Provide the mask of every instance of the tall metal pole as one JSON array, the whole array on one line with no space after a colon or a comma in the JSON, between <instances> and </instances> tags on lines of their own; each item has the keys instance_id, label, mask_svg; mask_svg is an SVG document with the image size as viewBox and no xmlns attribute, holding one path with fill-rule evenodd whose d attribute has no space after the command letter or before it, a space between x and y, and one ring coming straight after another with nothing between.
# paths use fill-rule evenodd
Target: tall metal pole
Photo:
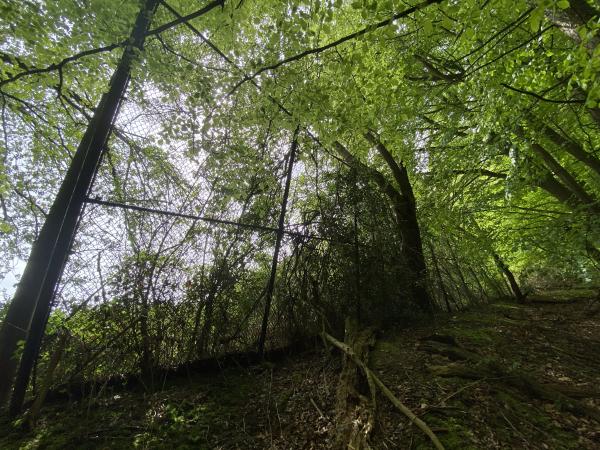
<instances>
[{"instance_id":1,"label":"tall metal pole","mask_svg":"<svg viewBox=\"0 0 600 450\"><path fill-rule=\"evenodd\" d=\"M286 178L279 219L275 247L273 255L270 277L267 286L265 307L258 345L258 353L262 356L264 352L268 323L274 288L279 255L284 229L285 219L293 167L298 145L297 139L299 128L298 126L294 133L290 152Z\"/></svg>"},{"instance_id":2,"label":"tall metal pole","mask_svg":"<svg viewBox=\"0 0 600 450\"><path fill-rule=\"evenodd\" d=\"M14 414L20 411L32 368L43 336L53 297L63 266L66 261L86 196L89 190L106 142L109 136L114 117L125 91L129 78L131 65L137 51L142 50L146 33L159 0L146 0L138 15L129 42L111 80L108 92L104 94L84 135L61 185L36 242L32 246L30 256L0 331L0 407L5 404L10 391L17 366L14 356L19 341L26 340L9 412Z\"/></svg>"}]
</instances>

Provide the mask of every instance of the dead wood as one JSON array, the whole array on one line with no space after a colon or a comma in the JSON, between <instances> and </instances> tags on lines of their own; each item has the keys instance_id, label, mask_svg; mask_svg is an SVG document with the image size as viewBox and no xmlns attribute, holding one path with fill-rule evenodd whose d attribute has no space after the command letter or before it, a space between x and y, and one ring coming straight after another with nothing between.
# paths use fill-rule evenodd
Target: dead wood
<instances>
[{"instance_id":1,"label":"dead wood","mask_svg":"<svg viewBox=\"0 0 600 450\"><path fill-rule=\"evenodd\" d=\"M336 396L336 415L335 419L336 427L335 447L342 449L370 449L369 438L374 427L376 410L375 391L370 381L351 358L344 354L342 370L339 379ZM345 343L362 360L368 360L370 350L374 343L374 330L370 329L359 331L355 322L350 319L346 320Z\"/></svg>"},{"instance_id":2,"label":"dead wood","mask_svg":"<svg viewBox=\"0 0 600 450\"><path fill-rule=\"evenodd\" d=\"M397 409L407 417L425 434L429 437L436 449L441 450L445 449L435 434L427 424L416 416L410 409L400 402L381 380L368 368L364 361L357 356L351 347L339 341L323 331L324 338L336 347L344 352L345 355L354 362L356 366L362 370L366 377L370 380L372 384L379 388L384 395L388 398Z\"/></svg>"}]
</instances>

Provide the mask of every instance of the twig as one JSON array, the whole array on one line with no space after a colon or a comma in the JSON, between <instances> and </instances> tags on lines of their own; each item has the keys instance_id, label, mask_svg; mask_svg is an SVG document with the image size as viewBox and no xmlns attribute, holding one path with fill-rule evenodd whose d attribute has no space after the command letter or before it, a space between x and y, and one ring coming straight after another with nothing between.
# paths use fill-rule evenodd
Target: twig
<instances>
[{"instance_id":1,"label":"twig","mask_svg":"<svg viewBox=\"0 0 600 450\"><path fill-rule=\"evenodd\" d=\"M365 363L356 356L350 347L336 339L327 333L323 331L323 337L350 357L357 366L364 372L368 380L370 377L373 382L392 403L400 411L425 434L429 437L436 449L441 450L445 449L437 437L427 424L417 417L410 409L400 402L381 380L367 367Z\"/></svg>"},{"instance_id":2,"label":"twig","mask_svg":"<svg viewBox=\"0 0 600 450\"><path fill-rule=\"evenodd\" d=\"M425 413L428 409L436 408L444 404L445 402L459 394L465 390L475 385L487 380L487 378L482 378L464 386L463 386L459 389L446 397L439 402L438 401L437 405L430 406L424 410L421 414Z\"/></svg>"},{"instance_id":3,"label":"twig","mask_svg":"<svg viewBox=\"0 0 600 450\"><path fill-rule=\"evenodd\" d=\"M312 397L309 397L311 402L318 412L322 419L327 419L326 417L316 403Z\"/></svg>"},{"instance_id":4,"label":"twig","mask_svg":"<svg viewBox=\"0 0 600 450\"><path fill-rule=\"evenodd\" d=\"M523 89L516 88L505 83L499 83L504 87L510 90L515 92L532 96L537 99L545 102L563 104L581 104L586 103L582 100L560 100L547 98L537 93Z\"/></svg>"}]
</instances>

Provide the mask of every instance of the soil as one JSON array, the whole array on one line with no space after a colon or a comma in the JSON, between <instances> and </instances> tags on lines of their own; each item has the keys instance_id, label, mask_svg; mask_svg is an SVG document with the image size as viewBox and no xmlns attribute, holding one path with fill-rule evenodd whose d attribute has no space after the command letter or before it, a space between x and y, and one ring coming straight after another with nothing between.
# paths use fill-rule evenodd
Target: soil
<instances>
[{"instance_id":1,"label":"soil","mask_svg":"<svg viewBox=\"0 0 600 450\"><path fill-rule=\"evenodd\" d=\"M395 396L431 427L446 449L599 449L600 444L600 305L594 294L587 291L568 291L535 296L525 305L499 301L456 313L436 316L434 323L380 333L368 364ZM293 355L281 362L229 367L210 373L194 373L165 380L159 392L108 388L86 399L48 402L35 429L26 432L19 421L0 424L0 449L332 449L335 436L335 414L336 388L341 367L341 355L323 347ZM427 437L380 394L377 403L377 423L370 438L373 449L423 449L432 447ZM513 381L524 376L561 395L555 400L541 398ZM467 360L454 358L436 350L438 342L441 348L450 345L477 357ZM462 369L464 376L439 376L440 368ZM499 372L490 372L489 367L497 368ZM571 400L580 406L572 409Z\"/></svg>"}]
</instances>

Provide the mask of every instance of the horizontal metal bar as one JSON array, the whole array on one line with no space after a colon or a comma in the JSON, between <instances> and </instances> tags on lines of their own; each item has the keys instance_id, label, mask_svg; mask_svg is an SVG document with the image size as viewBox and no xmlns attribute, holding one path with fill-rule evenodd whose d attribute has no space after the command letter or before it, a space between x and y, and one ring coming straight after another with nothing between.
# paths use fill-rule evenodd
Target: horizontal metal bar
<instances>
[{"instance_id":1,"label":"horizontal metal bar","mask_svg":"<svg viewBox=\"0 0 600 450\"><path fill-rule=\"evenodd\" d=\"M151 208L135 205L92 198L87 197L85 202L110 207L114 207L143 212L170 216L202 221L210 223L233 226L260 231L271 232L275 233L278 232L278 228L261 225L249 224L240 222L195 215L165 210ZM325 241L329 241L329 239L309 235L284 229L283 233L287 235Z\"/></svg>"}]
</instances>

